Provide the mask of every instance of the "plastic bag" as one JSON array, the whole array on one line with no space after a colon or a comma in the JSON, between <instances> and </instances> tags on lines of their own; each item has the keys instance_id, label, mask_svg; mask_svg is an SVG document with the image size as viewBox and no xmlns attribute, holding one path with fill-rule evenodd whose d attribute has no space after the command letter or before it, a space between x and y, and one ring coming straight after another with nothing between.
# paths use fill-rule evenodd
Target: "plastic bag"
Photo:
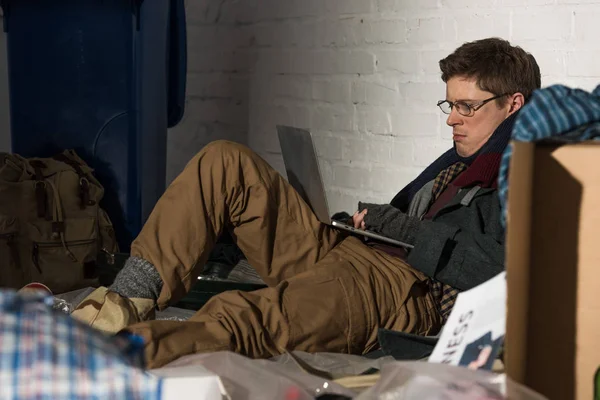
<instances>
[{"instance_id":1,"label":"plastic bag","mask_svg":"<svg viewBox=\"0 0 600 400\"><path fill-rule=\"evenodd\" d=\"M70 314L77 306L82 301L90 294L96 289L92 287L88 287L86 288L80 289L56 295L54 295L54 304L53 308L66 314Z\"/></svg>"},{"instance_id":2,"label":"plastic bag","mask_svg":"<svg viewBox=\"0 0 600 400\"><path fill-rule=\"evenodd\" d=\"M458 399L465 400L547 400L545 397L511 380L504 375L500 375L480 370L470 370L466 368L435 363L415 362L395 362L384 365L380 378L376 384L363 392L354 399L359 400L391 399L414 400L427 400L431 399L448 400Z\"/></svg>"},{"instance_id":3,"label":"plastic bag","mask_svg":"<svg viewBox=\"0 0 600 400\"><path fill-rule=\"evenodd\" d=\"M370 372L374 370L379 370L387 363L396 361L390 356L386 356L375 359L371 359L363 356L347 354L322 352L318 353L309 353L301 351L294 351L271 358L270 360L282 365L298 369L297 371L306 370L308 366L321 372L320 376L325 376L329 379L337 379L342 377L359 375Z\"/></svg>"},{"instance_id":4,"label":"plastic bag","mask_svg":"<svg viewBox=\"0 0 600 400\"><path fill-rule=\"evenodd\" d=\"M232 352L214 352L216 353L196 354L182 357L175 361L166 365L165 368L195 365L201 365L208 370L214 373L220 377L224 387L231 399L242 400L284 399L289 400L310 400L325 394L336 394L349 397L356 395L353 391L326 379L318 377L291 365L284 365L267 360L254 360Z\"/></svg>"},{"instance_id":5,"label":"plastic bag","mask_svg":"<svg viewBox=\"0 0 600 400\"><path fill-rule=\"evenodd\" d=\"M156 311L155 319L158 320L183 321L187 320L197 312L195 311L181 308L173 307L169 307L161 311Z\"/></svg>"}]
</instances>

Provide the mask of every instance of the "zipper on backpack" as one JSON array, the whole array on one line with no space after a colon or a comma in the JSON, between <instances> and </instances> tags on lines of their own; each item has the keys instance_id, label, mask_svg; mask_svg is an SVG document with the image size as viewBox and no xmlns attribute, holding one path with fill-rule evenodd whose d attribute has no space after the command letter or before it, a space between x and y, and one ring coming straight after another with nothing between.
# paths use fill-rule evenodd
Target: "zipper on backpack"
<instances>
[{"instance_id":1,"label":"zipper on backpack","mask_svg":"<svg viewBox=\"0 0 600 400\"><path fill-rule=\"evenodd\" d=\"M34 265L40 274L43 274L39 263L39 254L40 248L46 248L63 247L63 244L59 242L33 242L32 255L32 261ZM82 240L72 241L66 242L67 247L85 245L95 243L97 239L90 239L86 240ZM66 255L74 262L78 261L71 252L66 252Z\"/></svg>"}]
</instances>

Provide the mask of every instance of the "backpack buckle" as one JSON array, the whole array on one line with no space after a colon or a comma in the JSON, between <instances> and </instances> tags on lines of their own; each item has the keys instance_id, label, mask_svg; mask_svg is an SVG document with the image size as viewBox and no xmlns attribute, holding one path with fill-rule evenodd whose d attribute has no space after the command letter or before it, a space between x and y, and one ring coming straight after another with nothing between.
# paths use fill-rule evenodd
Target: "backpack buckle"
<instances>
[{"instance_id":1,"label":"backpack buckle","mask_svg":"<svg viewBox=\"0 0 600 400\"><path fill-rule=\"evenodd\" d=\"M107 264L112 265L116 264L115 263L115 254L110 252L105 248L103 248L100 250L106 254Z\"/></svg>"}]
</instances>

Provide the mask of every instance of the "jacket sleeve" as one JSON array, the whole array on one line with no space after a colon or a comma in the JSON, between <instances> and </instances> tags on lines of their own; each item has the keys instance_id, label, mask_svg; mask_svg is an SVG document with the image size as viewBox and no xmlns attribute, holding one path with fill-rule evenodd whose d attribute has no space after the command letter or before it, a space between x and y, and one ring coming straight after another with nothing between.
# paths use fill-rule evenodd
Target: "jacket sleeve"
<instances>
[{"instance_id":1,"label":"jacket sleeve","mask_svg":"<svg viewBox=\"0 0 600 400\"><path fill-rule=\"evenodd\" d=\"M419 270L428 276L461 290L468 290L494 277L504 269L504 243L492 235L481 232L463 230L457 226L435 221L421 221L416 237L415 244L408 257L407 262L413 267Z\"/></svg>"},{"instance_id":2,"label":"jacket sleeve","mask_svg":"<svg viewBox=\"0 0 600 400\"><path fill-rule=\"evenodd\" d=\"M415 234L418 230L418 227L421 222L418 218L409 216L396 208L388 204L375 204L359 202L359 210L367 209L367 213L364 218L364 221L367 229L406 243L414 244L415 238Z\"/></svg>"}]
</instances>

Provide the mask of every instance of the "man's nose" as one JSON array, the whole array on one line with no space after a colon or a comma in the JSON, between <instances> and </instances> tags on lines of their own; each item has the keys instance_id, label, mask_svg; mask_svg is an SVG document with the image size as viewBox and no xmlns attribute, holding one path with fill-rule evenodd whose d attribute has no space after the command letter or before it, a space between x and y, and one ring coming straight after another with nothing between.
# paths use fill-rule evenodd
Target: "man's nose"
<instances>
[{"instance_id":1,"label":"man's nose","mask_svg":"<svg viewBox=\"0 0 600 400\"><path fill-rule=\"evenodd\" d=\"M447 125L452 126L456 125L460 123L462 119L462 115L460 115L456 109L457 108L453 106L451 109L450 113L447 118Z\"/></svg>"}]
</instances>

